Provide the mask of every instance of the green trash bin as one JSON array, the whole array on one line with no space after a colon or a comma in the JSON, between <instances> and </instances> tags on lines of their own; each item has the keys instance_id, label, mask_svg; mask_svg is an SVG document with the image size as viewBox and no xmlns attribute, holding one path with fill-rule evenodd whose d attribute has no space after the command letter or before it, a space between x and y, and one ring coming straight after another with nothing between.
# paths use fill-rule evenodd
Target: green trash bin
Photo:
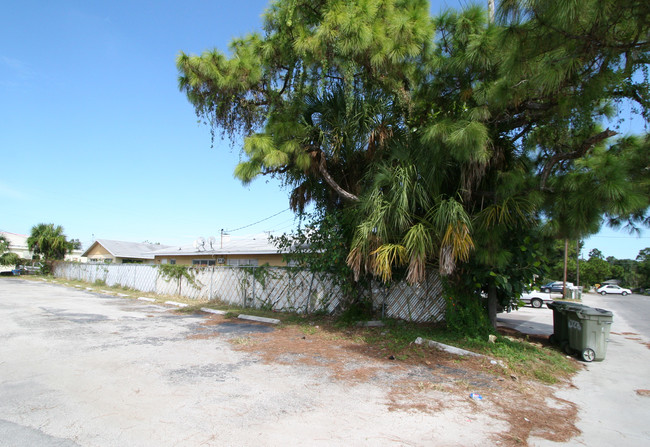
<instances>
[{"instance_id":1,"label":"green trash bin","mask_svg":"<svg viewBox=\"0 0 650 447\"><path fill-rule=\"evenodd\" d=\"M553 334L549 337L549 341L553 344L560 346L564 351L568 353L569 347L568 313L572 311L574 312L588 306L577 303L558 301L554 301L546 305L553 310L553 324L554 330Z\"/></svg>"},{"instance_id":2,"label":"green trash bin","mask_svg":"<svg viewBox=\"0 0 650 447\"><path fill-rule=\"evenodd\" d=\"M570 349L578 353L583 360L587 362L604 360L606 355L607 345L613 320L613 312L602 309L594 308L585 306L583 309L570 309L566 311L567 319L569 345Z\"/></svg>"}]
</instances>

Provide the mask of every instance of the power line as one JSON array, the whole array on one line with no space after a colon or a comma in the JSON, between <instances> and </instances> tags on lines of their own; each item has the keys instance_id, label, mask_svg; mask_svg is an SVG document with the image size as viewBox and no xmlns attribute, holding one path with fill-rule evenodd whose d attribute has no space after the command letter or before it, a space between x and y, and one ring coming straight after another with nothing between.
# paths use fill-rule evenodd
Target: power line
<instances>
[{"instance_id":1,"label":"power line","mask_svg":"<svg viewBox=\"0 0 650 447\"><path fill-rule=\"evenodd\" d=\"M295 216L290 218L277 222L274 224L268 224L264 231L274 231L278 228L280 227L284 228L287 224L290 226L295 224L296 222Z\"/></svg>"},{"instance_id":2,"label":"power line","mask_svg":"<svg viewBox=\"0 0 650 447\"><path fill-rule=\"evenodd\" d=\"M270 216L253 223L234 229L230 230L225 230L226 233L229 233L241 230L253 226L270 219L287 211L291 209L289 208L288 208L281 211Z\"/></svg>"},{"instance_id":3,"label":"power line","mask_svg":"<svg viewBox=\"0 0 650 447\"><path fill-rule=\"evenodd\" d=\"M631 239L629 240L636 239L650 239L650 237L636 236L589 236L589 238L599 238L618 239Z\"/></svg>"}]
</instances>

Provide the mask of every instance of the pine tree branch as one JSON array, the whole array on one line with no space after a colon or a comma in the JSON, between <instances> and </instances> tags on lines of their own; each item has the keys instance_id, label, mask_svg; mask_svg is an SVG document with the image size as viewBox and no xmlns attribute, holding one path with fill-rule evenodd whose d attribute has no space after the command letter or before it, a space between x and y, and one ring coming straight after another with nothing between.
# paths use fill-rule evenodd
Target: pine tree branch
<instances>
[{"instance_id":1,"label":"pine tree branch","mask_svg":"<svg viewBox=\"0 0 650 447\"><path fill-rule=\"evenodd\" d=\"M351 201L359 201L359 197L343 189L331 176L327 170L326 161L325 157L322 151L318 150L309 152L313 159L317 164L318 170L323 179L338 195L344 199Z\"/></svg>"},{"instance_id":2,"label":"pine tree branch","mask_svg":"<svg viewBox=\"0 0 650 447\"><path fill-rule=\"evenodd\" d=\"M562 161L569 160L574 160L582 157L592 148L599 143L610 137L617 135L619 133L608 129L603 131L588 138L582 143L578 149L572 152L568 152L558 153L554 155L545 163L544 168L541 174L540 185L540 189L545 189L547 180L556 164Z\"/></svg>"},{"instance_id":3,"label":"pine tree branch","mask_svg":"<svg viewBox=\"0 0 650 447\"><path fill-rule=\"evenodd\" d=\"M514 143L518 140L524 135L530 131L533 125L532 123L529 123L516 135L511 139L511 142Z\"/></svg>"},{"instance_id":4,"label":"pine tree branch","mask_svg":"<svg viewBox=\"0 0 650 447\"><path fill-rule=\"evenodd\" d=\"M634 39L624 42L607 42L605 39L606 36L595 36L593 31L588 34L579 34L571 33L552 24L544 19L535 11L533 11L535 19L543 26L556 33L560 34L566 38L572 40L583 41L588 48L594 47L617 50L634 50L638 51L648 46L650 42L641 40L638 34ZM610 20L610 28L619 21L620 15L615 20ZM609 29L604 33L600 30L602 34L607 34Z\"/></svg>"}]
</instances>

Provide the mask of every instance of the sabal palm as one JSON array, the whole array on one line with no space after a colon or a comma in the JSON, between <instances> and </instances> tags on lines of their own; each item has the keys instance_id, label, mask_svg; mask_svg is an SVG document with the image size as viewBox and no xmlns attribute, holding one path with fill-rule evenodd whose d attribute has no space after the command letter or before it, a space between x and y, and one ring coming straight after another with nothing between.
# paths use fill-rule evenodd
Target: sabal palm
<instances>
[{"instance_id":1,"label":"sabal palm","mask_svg":"<svg viewBox=\"0 0 650 447\"><path fill-rule=\"evenodd\" d=\"M53 224L46 224L42 223L33 227L27 241L28 248L36 254L42 254L46 260L63 259L66 253L70 250L71 246L67 239L61 226L56 226Z\"/></svg>"}]
</instances>

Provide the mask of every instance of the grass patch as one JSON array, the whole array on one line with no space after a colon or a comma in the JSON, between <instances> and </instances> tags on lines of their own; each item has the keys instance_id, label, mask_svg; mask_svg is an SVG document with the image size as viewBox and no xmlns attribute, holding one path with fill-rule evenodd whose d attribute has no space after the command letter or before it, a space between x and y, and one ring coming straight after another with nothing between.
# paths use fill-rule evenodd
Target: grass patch
<instances>
[{"instance_id":1,"label":"grass patch","mask_svg":"<svg viewBox=\"0 0 650 447\"><path fill-rule=\"evenodd\" d=\"M505 365L507 368L499 368L502 375L515 375L548 384L554 384L569 377L577 371L576 362L558 350L541 341L529 340L525 337L520 339L497 334L496 343L490 343L487 338L468 338L452 333L440 325L410 323L392 320L384 320L385 326L377 328L354 328L349 326L347 331L355 331L348 336L355 341L362 341L378 352L394 356L396 360L412 362L427 362L432 348L413 344L414 340L419 337L435 341L484 355ZM461 364L469 360L466 356L459 356L452 362Z\"/></svg>"},{"instance_id":2,"label":"grass patch","mask_svg":"<svg viewBox=\"0 0 650 447\"><path fill-rule=\"evenodd\" d=\"M317 333L319 328L315 326L306 324L300 324L299 326L301 331L306 335L313 335Z\"/></svg>"},{"instance_id":3,"label":"grass patch","mask_svg":"<svg viewBox=\"0 0 650 447\"><path fill-rule=\"evenodd\" d=\"M244 346L249 345L253 343L253 340L249 337L237 337L230 339L231 343L238 345L242 345Z\"/></svg>"}]
</instances>

